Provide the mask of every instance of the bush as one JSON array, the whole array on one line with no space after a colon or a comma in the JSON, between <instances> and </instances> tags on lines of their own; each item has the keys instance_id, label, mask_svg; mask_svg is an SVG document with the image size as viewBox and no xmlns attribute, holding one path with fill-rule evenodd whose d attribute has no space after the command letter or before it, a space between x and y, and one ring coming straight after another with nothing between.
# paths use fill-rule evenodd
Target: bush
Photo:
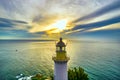
<instances>
[{"instance_id":1,"label":"bush","mask_svg":"<svg viewBox=\"0 0 120 80\"><path fill-rule=\"evenodd\" d=\"M40 74L39 73L37 74L30 79L32 80L45 80L46 78Z\"/></svg>"},{"instance_id":2,"label":"bush","mask_svg":"<svg viewBox=\"0 0 120 80\"><path fill-rule=\"evenodd\" d=\"M80 67L78 68L74 67L74 68L68 70L68 80L89 80L88 76L84 71L84 69ZM39 74L37 74L30 79L32 80L43 80L47 79L47 78ZM50 76L49 80L54 80L53 74L51 75Z\"/></svg>"},{"instance_id":3,"label":"bush","mask_svg":"<svg viewBox=\"0 0 120 80\"><path fill-rule=\"evenodd\" d=\"M70 69L68 71L68 80L89 80L88 76L84 71L84 69L80 67L78 68L74 67L76 68Z\"/></svg>"}]
</instances>

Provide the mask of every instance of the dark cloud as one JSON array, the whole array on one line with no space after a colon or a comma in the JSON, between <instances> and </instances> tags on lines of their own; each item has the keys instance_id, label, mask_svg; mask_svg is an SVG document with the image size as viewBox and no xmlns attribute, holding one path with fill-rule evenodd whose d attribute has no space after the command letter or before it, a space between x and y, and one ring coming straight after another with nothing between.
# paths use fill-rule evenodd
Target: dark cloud
<instances>
[{"instance_id":1,"label":"dark cloud","mask_svg":"<svg viewBox=\"0 0 120 80\"><path fill-rule=\"evenodd\" d=\"M39 22L42 18L42 16L40 15L36 16L35 16L32 21L33 22Z\"/></svg>"},{"instance_id":2,"label":"dark cloud","mask_svg":"<svg viewBox=\"0 0 120 80\"><path fill-rule=\"evenodd\" d=\"M37 33L33 33L36 34L47 34L44 32L35 32Z\"/></svg>"},{"instance_id":3,"label":"dark cloud","mask_svg":"<svg viewBox=\"0 0 120 80\"><path fill-rule=\"evenodd\" d=\"M87 38L91 38L93 40L98 39L100 42L102 38L104 40L105 39L109 40L113 41L111 40L116 40L120 42L120 36L119 38L120 33L120 29L114 29L112 30L102 30L90 32L79 33L79 32L75 34L71 34L68 36L76 36L82 39L83 38L84 39L85 38L89 39Z\"/></svg>"},{"instance_id":4,"label":"dark cloud","mask_svg":"<svg viewBox=\"0 0 120 80\"><path fill-rule=\"evenodd\" d=\"M14 23L25 24L26 24L28 23L24 21L12 20Z\"/></svg>"},{"instance_id":5,"label":"dark cloud","mask_svg":"<svg viewBox=\"0 0 120 80\"><path fill-rule=\"evenodd\" d=\"M109 25L117 23L120 23L120 16L118 16L105 20L97 22L86 24L78 25L74 28L73 29L73 30L82 29L86 30L90 29L97 28Z\"/></svg>"},{"instance_id":6,"label":"dark cloud","mask_svg":"<svg viewBox=\"0 0 120 80\"><path fill-rule=\"evenodd\" d=\"M75 22L77 22L90 19L98 17L107 13L115 10L120 9L120 0L118 0L114 2L106 6L105 6L98 10L92 13L82 17L74 21Z\"/></svg>"},{"instance_id":7,"label":"dark cloud","mask_svg":"<svg viewBox=\"0 0 120 80\"><path fill-rule=\"evenodd\" d=\"M12 27L13 25L13 24L0 22L0 27L4 28L5 27Z\"/></svg>"},{"instance_id":8,"label":"dark cloud","mask_svg":"<svg viewBox=\"0 0 120 80\"><path fill-rule=\"evenodd\" d=\"M24 21L14 20L4 18L0 18L0 27L12 27L18 24L26 24L28 23Z\"/></svg>"}]
</instances>

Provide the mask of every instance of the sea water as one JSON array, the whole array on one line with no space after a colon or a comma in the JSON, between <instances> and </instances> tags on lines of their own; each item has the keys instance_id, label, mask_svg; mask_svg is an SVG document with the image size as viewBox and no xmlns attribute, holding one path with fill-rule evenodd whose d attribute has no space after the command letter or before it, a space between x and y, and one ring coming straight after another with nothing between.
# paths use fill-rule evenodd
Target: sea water
<instances>
[{"instance_id":1,"label":"sea water","mask_svg":"<svg viewBox=\"0 0 120 80\"><path fill-rule=\"evenodd\" d=\"M52 57L55 53L55 41L44 41L24 40L26 41L20 40L0 40L0 80L17 80L16 77L16 76L21 74L25 76L30 76L39 73L43 75L47 76L52 74L54 69L54 62L52 61ZM120 43L118 42L99 42L81 41L69 41L67 45L67 54L69 55L70 59L68 63L68 68L79 67L79 66L83 68L88 75L90 79L91 80L120 80Z\"/></svg>"}]
</instances>

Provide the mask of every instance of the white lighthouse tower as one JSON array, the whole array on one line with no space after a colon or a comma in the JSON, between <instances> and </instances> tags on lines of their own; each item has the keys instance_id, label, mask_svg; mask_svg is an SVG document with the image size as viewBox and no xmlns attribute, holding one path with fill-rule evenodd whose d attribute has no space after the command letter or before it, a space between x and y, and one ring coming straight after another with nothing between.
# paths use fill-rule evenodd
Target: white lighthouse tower
<instances>
[{"instance_id":1,"label":"white lighthouse tower","mask_svg":"<svg viewBox=\"0 0 120 80\"><path fill-rule=\"evenodd\" d=\"M54 80L68 80L67 66L67 63L70 58L68 56L67 58L66 50L66 46L64 42L63 43L62 38L60 38L60 40L56 45L56 55L52 57L54 58L52 58L54 61Z\"/></svg>"}]
</instances>

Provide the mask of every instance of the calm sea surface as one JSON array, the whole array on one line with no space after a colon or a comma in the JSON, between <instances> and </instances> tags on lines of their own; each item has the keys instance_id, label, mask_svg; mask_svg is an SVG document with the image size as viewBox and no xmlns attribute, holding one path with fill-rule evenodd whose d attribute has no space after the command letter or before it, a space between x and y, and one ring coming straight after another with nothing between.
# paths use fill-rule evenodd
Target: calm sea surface
<instances>
[{"instance_id":1,"label":"calm sea surface","mask_svg":"<svg viewBox=\"0 0 120 80\"><path fill-rule=\"evenodd\" d=\"M52 61L52 57L55 53L55 42L53 41L0 41L0 80L16 80L15 76L16 77L19 74L23 74L26 76L33 75L37 73L48 75L52 73L53 73L54 66L53 68L54 62ZM90 80L120 80L120 43L100 42L85 42L81 41L77 42L73 41L69 41L67 45L67 52L70 57L70 61L68 63L68 67L70 68L74 67L78 67L80 66L85 69L86 73L88 73Z\"/></svg>"}]
</instances>

